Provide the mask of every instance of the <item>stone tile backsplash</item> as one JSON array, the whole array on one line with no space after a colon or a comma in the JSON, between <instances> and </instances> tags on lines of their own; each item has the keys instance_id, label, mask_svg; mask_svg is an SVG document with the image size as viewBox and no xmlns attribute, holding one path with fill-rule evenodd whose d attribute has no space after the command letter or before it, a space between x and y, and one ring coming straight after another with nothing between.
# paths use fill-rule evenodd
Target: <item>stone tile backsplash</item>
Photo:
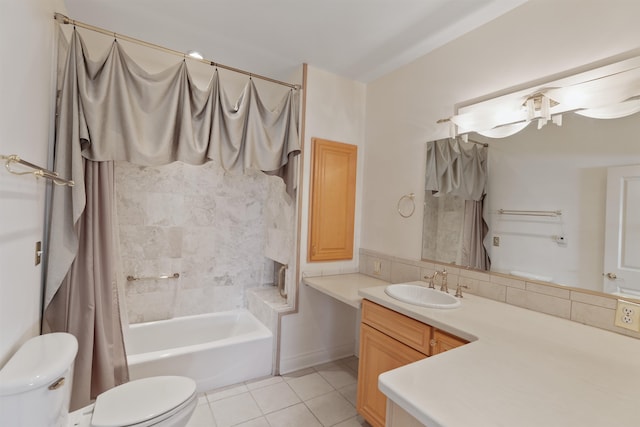
<instances>
[{"instance_id":1,"label":"stone tile backsplash","mask_svg":"<svg viewBox=\"0 0 640 427\"><path fill-rule=\"evenodd\" d=\"M273 262L264 255L271 250L267 237L268 229L276 230L287 242L293 230L293 205L280 178L250 171L243 175L227 174L215 161L199 166L188 165L179 162L157 167L143 167L124 162L116 162L116 175L117 215L119 227L120 250L124 275L147 277L179 273L180 279L127 282L125 286L127 309L130 323L134 323L208 312L223 311L247 306L245 291L250 288L269 286L273 281ZM277 251L282 252L286 250L278 246Z\"/></svg>"},{"instance_id":2,"label":"stone tile backsplash","mask_svg":"<svg viewBox=\"0 0 640 427\"><path fill-rule=\"evenodd\" d=\"M360 249L360 273L395 283L419 280L425 280L424 276L430 275L446 266L448 274L448 282L451 293L458 283L468 287L464 292L563 318L640 339L640 333L615 326L614 322L617 296L612 295L596 294L592 292L518 279L488 272L463 269L426 261L408 260L365 249ZM380 274L374 273L374 266L377 261L382 267ZM436 287L441 283L438 278Z\"/></svg>"}]
</instances>

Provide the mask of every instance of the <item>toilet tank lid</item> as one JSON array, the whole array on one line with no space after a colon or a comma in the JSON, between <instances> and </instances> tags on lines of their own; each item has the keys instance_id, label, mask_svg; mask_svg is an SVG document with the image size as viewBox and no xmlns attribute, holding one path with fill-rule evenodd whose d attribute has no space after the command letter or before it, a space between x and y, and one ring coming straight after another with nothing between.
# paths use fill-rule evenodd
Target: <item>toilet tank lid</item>
<instances>
[{"instance_id":1,"label":"toilet tank lid","mask_svg":"<svg viewBox=\"0 0 640 427\"><path fill-rule=\"evenodd\" d=\"M0 371L0 396L16 394L49 385L60 378L73 364L78 348L77 340L73 335L66 333L52 333L33 337L24 343Z\"/></svg>"}]
</instances>

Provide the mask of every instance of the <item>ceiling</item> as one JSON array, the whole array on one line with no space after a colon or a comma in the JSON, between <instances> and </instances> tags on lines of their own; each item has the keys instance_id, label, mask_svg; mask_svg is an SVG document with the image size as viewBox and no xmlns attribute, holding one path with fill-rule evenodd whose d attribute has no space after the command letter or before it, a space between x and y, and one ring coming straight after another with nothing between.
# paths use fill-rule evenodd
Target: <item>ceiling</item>
<instances>
[{"instance_id":1,"label":"ceiling","mask_svg":"<svg viewBox=\"0 0 640 427\"><path fill-rule=\"evenodd\" d=\"M356 81L369 82L414 60L522 4L528 0L64 0L70 18L115 32L180 51L198 50L209 60L285 81L304 63Z\"/></svg>"}]
</instances>

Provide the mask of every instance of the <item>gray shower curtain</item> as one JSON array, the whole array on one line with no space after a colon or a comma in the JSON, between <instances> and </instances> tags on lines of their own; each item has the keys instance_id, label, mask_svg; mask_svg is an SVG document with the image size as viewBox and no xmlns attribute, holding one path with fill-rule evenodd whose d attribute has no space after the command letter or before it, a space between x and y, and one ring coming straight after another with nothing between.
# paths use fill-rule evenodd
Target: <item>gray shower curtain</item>
<instances>
[{"instance_id":1,"label":"gray shower curtain","mask_svg":"<svg viewBox=\"0 0 640 427\"><path fill-rule=\"evenodd\" d=\"M101 184L94 188L96 181L91 173L96 164L121 160L144 166L167 164L176 161L199 165L215 158L227 171L238 172L253 169L284 175L291 160L300 150L298 131L299 91L289 90L274 110L268 110L250 78L237 102L230 102L215 71L207 88L202 90L195 86L184 61L158 74L149 74L128 57L116 40L103 59L94 62L89 59L87 49L78 32L74 30L66 53L57 108L55 154L55 168L61 175L75 180L75 187L55 187L53 191L44 304L49 330L75 331L82 352L91 347L90 343L108 342L110 354L105 358L94 344L92 364L76 364L76 382L92 377L91 387L79 386L73 404L78 407L113 385L127 381L125 350L118 348L123 336L116 337L117 299L110 306L101 295L118 292L109 274L101 274L99 281L94 270L98 265L114 274L113 261L101 259L114 253L110 250L88 251L104 244L108 238L102 227L112 227L108 218L111 212L106 201L95 208L88 205L109 190ZM105 331L115 335L104 340ZM92 317L93 322L86 322L86 316Z\"/></svg>"},{"instance_id":2,"label":"gray shower curtain","mask_svg":"<svg viewBox=\"0 0 640 427\"><path fill-rule=\"evenodd\" d=\"M488 231L488 227L482 215L484 196L486 192L487 172L487 148L474 144L466 150L458 139L446 139L437 141L431 141L427 143L427 150L425 190L431 192L435 195L449 195L458 196L465 200L465 206L464 221L462 233L462 265L481 270L488 270L490 266L490 261L483 243L485 237Z\"/></svg>"},{"instance_id":3,"label":"gray shower curtain","mask_svg":"<svg viewBox=\"0 0 640 427\"><path fill-rule=\"evenodd\" d=\"M76 225L78 238L78 253L67 275L44 313L43 332L66 331L77 337L79 346L75 364L71 403L72 410L85 406L101 392L127 381L128 375L116 287L116 264L113 236L112 212L114 208L115 192L114 163L84 160L86 195L86 207Z\"/></svg>"}]
</instances>

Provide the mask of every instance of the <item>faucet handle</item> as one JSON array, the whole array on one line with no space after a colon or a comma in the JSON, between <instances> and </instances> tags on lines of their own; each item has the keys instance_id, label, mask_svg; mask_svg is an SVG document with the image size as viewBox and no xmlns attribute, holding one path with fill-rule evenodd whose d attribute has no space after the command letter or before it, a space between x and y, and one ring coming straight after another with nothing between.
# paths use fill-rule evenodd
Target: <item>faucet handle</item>
<instances>
[{"instance_id":1,"label":"faucet handle","mask_svg":"<svg viewBox=\"0 0 640 427\"><path fill-rule=\"evenodd\" d=\"M428 281L428 288L434 289L435 287L434 283L434 279L436 275L436 273L432 274L434 275L424 275L426 276L422 277Z\"/></svg>"},{"instance_id":2,"label":"faucet handle","mask_svg":"<svg viewBox=\"0 0 640 427\"><path fill-rule=\"evenodd\" d=\"M465 285L460 285L462 284L458 283L456 289L455 297L462 298L463 298L462 289L462 288L469 289L469 286Z\"/></svg>"}]
</instances>

